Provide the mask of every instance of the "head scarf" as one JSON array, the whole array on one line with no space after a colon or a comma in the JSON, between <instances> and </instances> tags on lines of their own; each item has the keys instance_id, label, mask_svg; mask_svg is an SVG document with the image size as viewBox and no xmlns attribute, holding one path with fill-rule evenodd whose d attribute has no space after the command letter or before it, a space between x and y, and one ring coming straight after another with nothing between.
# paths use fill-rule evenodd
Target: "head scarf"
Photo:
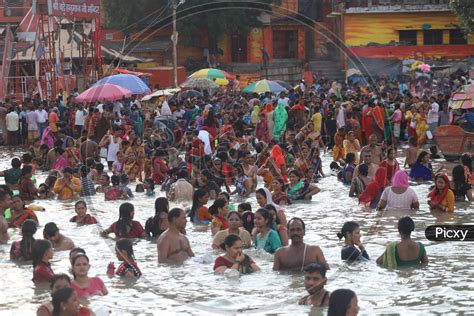
<instances>
[{"instance_id":1,"label":"head scarf","mask_svg":"<svg viewBox=\"0 0 474 316\"><path fill-rule=\"evenodd\" d=\"M264 111L262 112L267 113L273 112L273 107L270 103L266 103L268 104L265 104L264 109Z\"/></svg>"},{"instance_id":2,"label":"head scarf","mask_svg":"<svg viewBox=\"0 0 474 316\"><path fill-rule=\"evenodd\" d=\"M267 202L267 203L265 204L274 206L277 211L281 210L282 208L280 206L273 202L272 196L268 188L265 187L261 189L263 189L265 193L265 195Z\"/></svg>"},{"instance_id":3,"label":"head scarf","mask_svg":"<svg viewBox=\"0 0 474 316\"><path fill-rule=\"evenodd\" d=\"M279 140L282 133L282 132L286 131L286 126L288 118L288 114L283 103L279 102L274 112L274 124L273 133L276 140Z\"/></svg>"},{"instance_id":4,"label":"head scarf","mask_svg":"<svg viewBox=\"0 0 474 316\"><path fill-rule=\"evenodd\" d=\"M360 194L359 199L359 203L366 204L368 204L372 202L377 196L385 187L387 184L386 174L387 172L386 168L382 167L379 167L376 171L373 182L369 184L365 190Z\"/></svg>"},{"instance_id":5,"label":"head scarf","mask_svg":"<svg viewBox=\"0 0 474 316\"><path fill-rule=\"evenodd\" d=\"M403 170L398 170L393 177L392 182L392 187L395 187L408 188L409 184L408 183L408 174Z\"/></svg>"},{"instance_id":6,"label":"head scarf","mask_svg":"<svg viewBox=\"0 0 474 316\"><path fill-rule=\"evenodd\" d=\"M286 161L281 148L279 145L274 145L271 150L270 155L270 157L273 157L275 161L275 165L276 165L278 169L281 169L281 166L286 163Z\"/></svg>"},{"instance_id":7,"label":"head scarf","mask_svg":"<svg viewBox=\"0 0 474 316\"><path fill-rule=\"evenodd\" d=\"M257 105L256 104L253 108L253 110L251 114L252 119L252 123L254 124L258 123L259 119L260 107Z\"/></svg>"},{"instance_id":8,"label":"head scarf","mask_svg":"<svg viewBox=\"0 0 474 316\"><path fill-rule=\"evenodd\" d=\"M430 195L430 199L433 205L440 205L445 198L449 190L449 184L450 182L448 176L444 173L438 173L435 177L434 179L435 183L435 188L431 191ZM436 180L440 177L445 181L446 185L442 191L439 190L436 186Z\"/></svg>"}]
</instances>

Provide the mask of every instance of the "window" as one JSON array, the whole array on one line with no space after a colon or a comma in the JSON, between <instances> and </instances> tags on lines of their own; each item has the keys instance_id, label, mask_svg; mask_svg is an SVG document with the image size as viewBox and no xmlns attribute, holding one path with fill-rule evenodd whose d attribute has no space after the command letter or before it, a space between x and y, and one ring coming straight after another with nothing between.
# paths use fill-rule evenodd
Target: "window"
<instances>
[{"instance_id":1,"label":"window","mask_svg":"<svg viewBox=\"0 0 474 316\"><path fill-rule=\"evenodd\" d=\"M105 38L107 40L113 40L113 33L106 33Z\"/></svg>"},{"instance_id":2,"label":"window","mask_svg":"<svg viewBox=\"0 0 474 316\"><path fill-rule=\"evenodd\" d=\"M443 43L443 31L441 30L425 30L424 32L423 30L424 44L425 45L442 45Z\"/></svg>"},{"instance_id":3,"label":"window","mask_svg":"<svg viewBox=\"0 0 474 316\"><path fill-rule=\"evenodd\" d=\"M449 31L450 39L449 43L452 45L463 45L467 44L467 40L464 33L459 29L453 29Z\"/></svg>"},{"instance_id":4,"label":"window","mask_svg":"<svg viewBox=\"0 0 474 316\"><path fill-rule=\"evenodd\" d=\"M407 30L403 31L399 31L399 41L401 45L409 45L414 46L412 45L417 45L417 31L415 30Z\"/></svg>"}]
</instances>

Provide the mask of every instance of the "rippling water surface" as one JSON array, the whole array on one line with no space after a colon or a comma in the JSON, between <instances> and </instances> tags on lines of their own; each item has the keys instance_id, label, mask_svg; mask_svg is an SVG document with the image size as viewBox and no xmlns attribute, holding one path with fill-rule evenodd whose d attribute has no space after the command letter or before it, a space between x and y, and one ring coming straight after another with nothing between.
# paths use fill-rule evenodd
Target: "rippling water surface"
<instances>
[{"instance_id":1,"label":"rippling water surface","mask_svg":"<svg viewBox=\"0 0 474 316\"><path fill-rule=\"evenodd\" d=\"M362 209L354 199L348 197L348 188L337 182L336 177L326 177L318 184L323 190L309 202L301 202L285 208L288 219L296 215L304 219L307 229L305 241L321 247L331 268L327 273L328 283L326 288L330 291L340 288L351 288L357 293L362 314L368 315L379 314L471 314L474 309L474 258L472 242L454 242L436 243L425 240L424 227L437 223L474 224L473 207L466 203L458 205L453 215L431 214L426 203L429 184L422 184L414 186L420 200L421 210L416 212L406 211L388 211L383 214ZM58 224L63 234L73 239L76 245L85 249L91 261L90 275L99 275L109 289L109 296L92 298L89 305L94 309L104 306L112 310L114 315L131 314L158 314L163 315L186 314L198 315L221 314L301 314L322 315L326 310L295 305L297 300L305 294L302 275L276 273L272 271L272 256L254 251L248 252L264 271L236 279L227 279L213 274L213 261L218 254L211 249L211 233L209 228L195 226L189 223L186 230L196 257L181 265L173 266L157 265L156 243L145 240L135 241L134 251L144 276L136 282L128 283L119 278L106 277L106 266L111 261L116 261L113 239L100 238L99 231L100 226L107 227L118 219L118 208L121 202L105 202L101 193L88 201L90 213L97 217L101 224L79 227L68 221L74 214L73 202L42 201L37 203L47 208L46 212L37 213L40 223L36 238L41 238L42 226L51 220ZM48 300L50 296L46 289L38 289L32 284L32 265L19 265L9 261L10 244L0 246L0 285L2 293L0 297L0 315L33 315L40 304ZM399 238L396 226L398 218L402 215L411 215L416 222L416 230L412 237L425 244L430 263L424 268L389 271L375 265L375 259L383 252L385 243ZM354 220L360 223L363 235L362 239L372 260L369 262L348 266L340 260L340 249L343 243L338 241L336 234L346 220ZM135 219L143 224L154 212L154 198L138 195L133 201L135 208ZM68 252L57 252L52 261L52 268L56 273L67 272L69 268ZM0 169L4 170L10 166L11 154L4 153L0 158ZM324 173L329 174L330 155L324 155ZM20 239L19 232L10 230L11 240ZM257 204L254 195L248 200L256 210ZM234 198L233 203L237 204L244 201ZM46 175L40 174L38 178L42 182Z\"/></svg>"}]
</instances>

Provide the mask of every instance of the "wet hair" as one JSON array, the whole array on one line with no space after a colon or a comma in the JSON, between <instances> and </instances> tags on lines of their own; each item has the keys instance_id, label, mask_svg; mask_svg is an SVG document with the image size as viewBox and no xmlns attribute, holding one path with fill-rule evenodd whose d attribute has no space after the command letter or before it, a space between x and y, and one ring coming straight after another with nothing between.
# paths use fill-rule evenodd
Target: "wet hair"
<instances>
[{"instance_id":1,"label":"wet hair","mask_svg":"<svg viewBox=\"0 0 474 316\"><path fill-rule=\"evenodd\" d=\"M345 316L350 306L351 300L357 295L352 290L346 289L338 289L331 293L329 301L328 316Z\"/></svg>"},{"instance_id":2,"label":"wet hair","mask_svg":"<svg viewBox=\"0 0 474 316\"><path fill-rule=\"evenodd\" d=\"M71 259L71 266L72 274L74 278L75 279L76 279L76 275L73 270L73 268L77 260L82 257L86 259L89 264L89 260L90 261L88 256L84 253L79 253L72 258Z\"/></svg>"},{"instance_id":3,"label":"wet hair","mask_svg":"<svg viewBox=\"0 0 474 316\"><path fill-rule=\"evenodd\" d=\"M349 164L353 163L355 161L355 157L356 158L354 153L347 153L345 159L346 163Z\"/></svg>"},{"instance_id":4,"label":"wet hair","mask_svg":"<svg viewBox=\"0 0 474 316\"><path fill-rule=\"evenodd\" d=\"M301 179L302 175L301 175L300 171L299 171L296 169L292 169L291 171L290 169L289 175L293 174L294 175L300 179Z\"/></svg>"},{"instance_id":5,"label":"wet hair","mask_svg":"<svg viewBox=\"0 0 474 316\"><path fill-rule=\"evenodd\" d=\"M76 202L75 205L75 209L81 204L83 204L87 209L87 205L85 201L81 200L80 200Z\"/></svg>"},{"instance_id":6,"label":"wet hair","mask_svg":"<svg viewBox=\"0 0 474 316\"><path fill-rule=\"evenodd\" d=\"M33 268L41 262L46 251L53 247L52 246L51 241L39 239L41 240L35 240L32 247L31 259L32 259Z\"/></svg>"},{"instance_id":7,"label":"wet hair","mask_svg":"<svg viewBox=\"0 0 474 316\"><path fill-rule=\"evenodd\" d=\"M71 249L69 253L69 257L72 265L72 260L71 255L74 253L76 253L76 257L79 254L86 254L86 252L83 248L78 247Z\"/></svg>"},{"instance_id":8,"label":"wet hair","mask_svg":"<svg viewBox=\"0 0 474 316\"><path fill-rule=\"evenodd\" d=\"M335 161L334 161L330 163L330 169L333 170L340 170L341 168L337 162Z\"/></svg>"},{"instance_id":9,"label":"wet hair","mask_svg":"<svg viewBox=\"0 0 474 316\"><path fill-rule=\"evenodd\" d=\"M95 169L100 172L102 172L104 169L104 165L102 163L98 163L95 165Z\"/></svg>"},{"instance_id":10,"label":"wet hair","mask_svg":"<svg viewBox=\"0 0 474 316\"><path fill-rule=\"evenodd\" d=\"M35 241L35 238L33 237L37 230L37 226L36 222L30 219L24 221L21 227L22 237L21 241L20 242L20 257L24 260L26 261L31 260L32 256L32 251L33 245Z\"/></svg>"},{"instance_id":11,"label":"wet hair","mask_svg":"<svg viewBox=\"0 0 474 316\"><path fill-rule=\"evenodd\" d=\"M66 167L65 169L64 167L63 174L66 173L73 174L73 169L70 167Z\"/></svg>"},{"instance_id":12,"label":"wet hair","mask_svg":"<svg viewBox=\"0 0 474 316\"><path fill-rule=\"evenodd\" d=\"M398 232L399 230L400 234L407 235L409 236L414 230L415 229L415 225L414 222L411 217L407 216L403 216L405 217L400 218L398 222Z\"/></svg>"},{"instance_id":13,"label":"wet hair","mask_svg":"<svg viewBox=\"0 0 474 316\"><path fill-rule=\"evenodd\" d=\"M134 259L134 257L133 244L131 240L127 239L122 239L117 241L115 247L120 250L126 252L129 258Z\"/></svg>"},{"instance_id":14,"label":"wet hair","mask_svg":"<svg viewBox=\"0 0 474 316\"><path fill-rule=\"evenodd\" d=\"M228 193L224 191L221 192L220 191L218 195L222 195L225 196L225 197L228 202L230 201L230 197L229 193Z\"/></svg>"},{"instance_id":15,"label":"wet hair","mask_svg":"<svg viewBox=\"0 0 474 316\"><path fill-rule=\"evenodd\" d=\"M304 267L304 272L307 273L311 273L318 272L324 279L326 276L327 269L323 266L315 262L309 264Z\"/></svg>"},{"instance_id":16,"label":"wet hair","mask_svg":"<svg viewBox=\"0 0 474 316\"><path fill-rule=\"evenodd\" d=\"M195 190L193 194L193 200L191 209L189 215L191 221L194 222L194 217L199 207L199 199L208 194L208 191L204 189L199 188Z\"/></svg>"},{"instance_id":17,"label":"wet hair","mask_svg":"<svg viewBox=\"0 0 474 316\"><path fill-rule=\"evenodd\" d=\"M57 226L54 222L48 222L44 227L43 231L43 235L44 239L48 239L53 236L58 232L59 232L59 228Z\"/></svg>"},{"instance_id":18,"label":"wet hair","mask_svg":"<svg viewBox=\"0 0 474 316\"><path fill-rule=\"evenodd\" d=\"M111 182L113 186L117 186L120 185L120 176L116 175L113 175L111 178Z\"/></svg>"},{"instance_id":19,"label":"wet hair","mask_svg":"<svg viewBox=\"0 0 474 316\"><path fill-rule=\"evenodd\" d=\"M466 185L466 179L464 171L464 167L461 165L457 165L453 168L452 173L452 181L453 181L456 188L456 189L460 189L464 186Z\"/></svg>"},{"instance_id":20,"label":"wet hair","mask_svg":"<svg viewBox=\"0 0 474 316\"><path fill-rule=\"evenodd\" d=\"M267 201L267 196L265 190L262 188L258 189L257 189L255 193L258 194L262 195Z\"/></svg>"},{"instance_id":21,"label":"wet hair","mask_svg":"<svg viewBox=\"0 0 474 316\"><path fill-rule=\"evenodd\" d=\"M154 179L148 178L147 178L143 181L146 182L149 186L151 190L154 190L155 188L155 184L153 180Z\"/></svg>"},{"instance_id":22,"label":"wet hair","mask_svg":"<svg viewBox=\"0 0 474 316\"><path fill-rule=\"evenodd\" d=\"M259 213L264 219L267 223L267 227L272 227L273 221L273 217L267 209L263 208L259 208L256 212L257 213Z\"/></svg>"},{"instance_id":23,"label":"wet hair","mask_svg":"<svg viewBox=\"0 0 474 316\"><path fill-rule=\"evenodd\" d=\"M180 208L174 208L170 210L168 214L168 219L169 223L171 223L175 220L174 219L179 217L184 210Z\"/></svg>"},{"instance_id":24,"label":"wet hair","mask_svg":"<svg viewBox=\"0 0 474 316\"><path fill-rule=\"evenodd\" d=\"M135 191L139 193L143 192L145 191L144 186L144 185L139 183L139 184L136 185L136 187Z\"/></svg>"},{"instance_id":25,"label":"wet hair","mask_svg":"<svg viewBox=\"0 0 474 316\"><path fill-rule=\"evenodd\" d=\"M66 274L62 273L60 274L55 274L51 280L50 285L50 289L52 290L55 284L60 280L64 280L71 284L71 280L69 276Z\"/></svg>"},{"instance_id":26,"label":"wet hair","mask_svg":"<svg viewBox=\"0 0 474 316\"><path fill-rule=\"evenodd\" d=\"M301 218L297 217L294 217L290 219L287 223L287 229L289 229L291 222L295 221L299 221L302 225L304 232L306 228L305 229L305 224L303 220Z\"/></svg>"},{"instance_id":27,"label":"wet hair","mask_svg":"<svg viewBox=\"0 0 474 316\"><path fill-rule=\"evenodd\" d=\"M219 198L214 201L214 202L209 208L209 213L213 216L214 216L218 215L219 209L225 207L225 206L228 202L227 200L220 198Z\"/></svg>"},{"instance_id":28,"label":"wet hair","mask_svg":"<svg viewBox=\"0 0 474 316\"><path fill-rule=\"evenodd\" d=\"M21 173L21 175L22 177L30 173L32 173L33 169L31 165L26 165L22 168Z\"/></svg>"},{"instance_id":29,"label":"wet hair","mask_svg":"<svg viewBox=\"0 0 474 316\"><path fill-rule=\"evenodd\" d=\"M32 161L32 155L30 153L26 153L22 155L22 160L24 164L30 164Z\"/></svg>"},{"instance_id":30,"label":"wet hair","mask_svg":"<svg viewBox=\"0 0 474 316\"><path fill-rule=\"evenodd\" d=\"M347 221L349 222L345 222L340 232L337 233L337 236L339 239L346 238L347 233L351 233L356 229L360 227L358 223L353 221Z\"/></svg>"},{"instance_id":31,"label":"wet hair","mask_svg":"<svg viewBox=\"0 0 474 316\"><path fill-rule=\"evenodd\" d=\"M248 211L243 212L242 217L242 224L243 228L247 230L251 234L254 227L254 220L255 216L253 212L250 210Z\"/></svg>"},{"instance_id":32,"label":"wet hair","mask_svg":"<svg viewBox=\"0 0 474 316\"><path fill-rule=\"evenodd\" d=\"M368 176L368 165L364 163L359 165L359 174L366 177Z\"/></svg>"},{"instance_id":33,"label":"wet hair","mask_svg":"<svg viewBox=\"0 0 474 316\"><path fill-rule=\"evenodd\" d=\"M229 235L228 235L220 245L220 248L224 250L226 250L226 248L230 248L238 241L242 239L237 235L231 234Z\"/></svg>"},{"instance_id":34,"label":"wet hair","mask_svg":"<svg viewBox=\"0 0 474 316\"><path fill-rule=\"evenodd\" d=\"M160 229L161 223L161 221L160 217L161 213L164 213L168 214L169 212L169 203L167 198L163 197L158 197L155 201L155 213L154 217L151 217L146 221L145 228L146 235L149 237L155 237L159 236L162 232Z\"/></svg>"},{"instance_id":35,"label":"wet hair","mask_svg":"<svg viewBox=\"0 0 474 316\"><path fill-rule=\"evenodd\" d=\"M463 153L460 160L463 166L467 166L472 173L472 158L470 154L468 153Z\"/></svg>"},{"instance_id":36,"label":"wet hair","mask_svg":"<svg viewBox=\"0 0 474 316\"><path fill-rule=\"evenodd\" d=\"M75 292L74 288L69 287L67 288L63 288L59 290L52 294L52 300L53 310L52 315L55 316L59 316L61 312L61 303L67 303L67 302Z\"/></svg>"},{"instance_id":37,"label":"wet hair","mask_svg":"<svg viewBox=\"0 0 474 316\"><path fill-rule=\"evenodd\" d=\"M20 168L21 166L21 160L18 158L14 158L11 160L11 164L12 168Z\"/></svg>"},{"instance_id":38,"label":"wet hair","mask_svg":"<svg viewBox=\"0 0 474 316\"><path fill-rule=\"evenodd\" d=\"M417 163L421 163L425 156L429 155L429 153L427 151L423 150L422 150L419 154L416 161Z\"/></svg>"},{"instance_id":39,"label":"wet hair","mask_svg":"<svg viewBox=\"0 0 474 316\"><path fill-rule=\"evenodd\" d=\"M128 202L127 202L120 204L119 211L119 219L116 226L117 230L117 237L123 237L127 235L127 227L132 227L132 214L134 211L134 205Z\"/></svg>"},{"instance_id":40,"label":"wet hair","mask_svg":"<svg viewBox=\"0 0 474 316\"><path fill-rule=\"evenodd\" d=\"M251 204L246 202L242 203L241 202L238 206L238 208L240 208L244 211L242 212L250 211L251 213L252 209Z\"/></svg>"}]
</instances>

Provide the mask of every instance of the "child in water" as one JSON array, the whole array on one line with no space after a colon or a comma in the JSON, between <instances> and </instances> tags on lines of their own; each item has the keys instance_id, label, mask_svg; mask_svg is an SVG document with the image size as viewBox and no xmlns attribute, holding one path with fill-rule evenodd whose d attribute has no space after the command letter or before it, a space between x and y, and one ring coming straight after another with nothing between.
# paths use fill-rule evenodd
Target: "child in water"
<instances>
[{"instance_id":1,"label":"child in water","mask_svg":"<svg viewBox=\"0 0 474 316\"><path fill-rule=\"evenodd\" d=\"M143 274L135 261L135 258L133 250L133 245L131 241L127 239L122 239L117 241L115 246L117 259L122 262L116 270L113 262L110 262L107 269L107 275L111 276L116 275L123 277L132 278L138 278Z\"/></svg>"}]
</instances>

